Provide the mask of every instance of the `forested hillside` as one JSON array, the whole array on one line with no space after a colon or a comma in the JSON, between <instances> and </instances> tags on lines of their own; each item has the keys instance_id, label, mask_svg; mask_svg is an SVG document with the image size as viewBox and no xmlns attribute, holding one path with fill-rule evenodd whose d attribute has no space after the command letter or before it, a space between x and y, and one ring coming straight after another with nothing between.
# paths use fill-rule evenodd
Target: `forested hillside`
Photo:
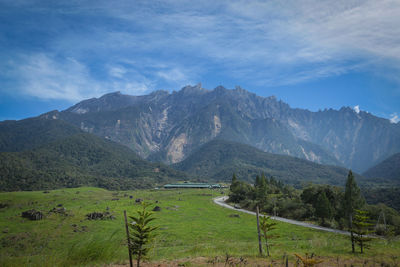
<instances>
[{"instance_id":1,"label":"forested hillside","mask_svg":"<svg viewBox=\"0 0 400 267\"><path fill-rule=\"evenodd\" d=\"M365 172L362 174L366 177L371 178L376 178L383 179L396 183L400 183L400 153L396 153L374 166L369 169Z\"/></svg>"},{"instance_id":2,"label":"forested hillside","mask_svg":"<svg viewBox=\"0 0 400 267\"><path fill-rule=\"evenodd\" d=\"M345 181L348 170L341 167L323 165L295 157L267 153L248 145L218 139L210 142L204 145L185 160L173 166L173 167L204 179L212 179L216 181L230 181L232 174L235 173L239 179L251 182L255 180L256 176L262 173L268 176L272 176L283 182L293 184L299 186L303 183L309 182L325 184L342 185Z\"/></svg>"},{"instance_id":3,"label":"forested hillside","mask_svg":"<svg viewBox=\"0 0 400 267\"><path fill-rule=\"evenodd\" d=\"M187 179L187 175L161 164L147 162L136 155L133 151L126 147L118 144L81 131L75 127L51 118L37 118L20 122L9 123L7 131L2 131L2 150L9 150L18 152L0 152L0 191L37 190L51 189L65 187L76 187L84 185L96 186L111 189L123 189L146 188L171 181ZM15 131L13 142L9 141L5 136ZM16 124L16 131L12 130L12 124Z\"/></svg>"}]
</instances>

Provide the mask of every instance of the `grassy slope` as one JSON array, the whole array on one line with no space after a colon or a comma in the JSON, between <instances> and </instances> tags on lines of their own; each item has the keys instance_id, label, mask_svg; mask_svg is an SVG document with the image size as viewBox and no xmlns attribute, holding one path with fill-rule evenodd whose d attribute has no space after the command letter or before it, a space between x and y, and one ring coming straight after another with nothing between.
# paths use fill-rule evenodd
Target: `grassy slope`
<instances>
[{"instance_id":1,"label":"grassy slope","mask_svg":"<svg viewBox=\"0 0 400 267\"><path fill-rule=\"evenodd\" d=\"M211 257L228 253L235 256L255 257L257 253L257 240L255 222L255 217L220 207L212 203L212 197L220 195L217 191L201 190L145 191L113 192L95 188L78 188L74 189L54 190L47 194L40 192L17 192L0 194L0 203L9 203L11 207L0 209L0 229L1 235L0 266L34 266L74 265L97 264L111 262L126 262L128 250L124 246L125 235L123 223L123 209L127 210L130 215L140 207L133 200L139 197L152 202L158 200L163 211L156 213L156 224L161 227L150 258L156 260L165 259L194 258L200 256ZM375 240L365 256L351 255L348 237L318 231L278 222L279 238L273 241L272 255L276 259L280 259L284 253L289 254L292 261L294 252L305 254L307 252L333 258L384 258L390 260L399 260L400 241L389 243L383 240ZM47 212L61 202L74 216L48 215L42 221L29 221L20 217L21 212L33 208ZM114 221L85 221L85 214L95 211L105 211L107 206L116 217ZM73 232L74 228L80 230L82 226L87 226L87 232ZM239 218L229 217L233 213L241 214ZM133 199L128 198L132 195Z\"/></svg>"}]
</instances>

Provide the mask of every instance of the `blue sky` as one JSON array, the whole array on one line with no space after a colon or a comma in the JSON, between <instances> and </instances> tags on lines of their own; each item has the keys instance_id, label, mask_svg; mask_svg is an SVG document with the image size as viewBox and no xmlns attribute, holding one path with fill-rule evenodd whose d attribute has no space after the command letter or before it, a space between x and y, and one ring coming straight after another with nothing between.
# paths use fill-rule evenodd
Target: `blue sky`
<instances>
[{"instance_id":1,"label":"blue sky","mask_svg":"<svg viewBox=\"0 0 400 267\"><path fill-rule=\"evenodd\" d=\"M204 88L212 89L219 85L233 89L236 85L262 96L274 95L293 106L313 110L351 106L397 122L400 114L400 1L320 1L210 1L206 0L198 1L173 0L169 1L100 1L68 1L0 0L0 120L25 118L56 109L62 110L81 100L102 95L114 91L136 95L146 94L154 90L178 90L184 86L201 82Z\"/></svg>"}]
</instances>

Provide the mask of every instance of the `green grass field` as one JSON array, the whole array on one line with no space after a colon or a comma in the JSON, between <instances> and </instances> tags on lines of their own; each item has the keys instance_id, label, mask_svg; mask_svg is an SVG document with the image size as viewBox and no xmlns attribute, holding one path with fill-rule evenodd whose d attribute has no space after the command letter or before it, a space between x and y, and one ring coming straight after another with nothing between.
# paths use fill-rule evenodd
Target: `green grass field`
<instances>
[{"instance_id":1,"label":"green grass field","mask_svg":"<svg viewBox=\"0 0 400 267\"><path fill-rule=\"evenodd\" d=\"M161 207L162 211L154 213L157 220L153 222L160 227L150 257L152 261L181 259L187 261L200 257L211 258L228 254L237 257L256 258L258 251L256 220L253 216L220 207L212 203L212 198L222 195L219 191L205 190L157 190L116 192L95 188L80 188L55 190L48 193L39 192L17 192L0 194L0 203L9 205L0 209L0 266L53 266L122 264L127 262L128 257L127 253L123 215L123 210L133 215L140 206L134 202L136 198L141 198ZM293 253L314 253L328 261L339 260L385 263L395 266L396 262L400 262L400 239L391 240L375 239L371 244L371 248L363 255L350 253L351 248L348 237L278 222L276 233L280 236L273 240L272 259L279 261L285 253L289 256L290 261L294 261ZM105 212L107 208L117 219L112 220L88 221L85 214L96 211ZM32 221L22 218L20 213L33 208L45 212L45 219L38 221ZM59 204L62 204L71 216L47 213ZM230 217L237 213L241 217Z\"/></svg>"}]
</instances>

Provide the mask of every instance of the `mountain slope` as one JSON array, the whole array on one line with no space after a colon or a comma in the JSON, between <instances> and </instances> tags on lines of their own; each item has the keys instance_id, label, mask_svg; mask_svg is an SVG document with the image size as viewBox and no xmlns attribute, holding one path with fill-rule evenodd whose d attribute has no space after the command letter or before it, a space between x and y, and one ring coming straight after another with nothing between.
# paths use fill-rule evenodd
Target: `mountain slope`
<instances>
[{"instance_id":1,"label":"mountain slope","mask_svg":"<svg viewBox=\"0 0 400 267\"><path fill-rule=\"evenodd\" d=\"M377 178L384 179L388 181L400 183L400 153L396 153L383 161L380 163L367 170L367 171L363 173L364 176L370 178Z\"/></svg>"},{"instance_id":2,"label":"mountain slope","mask_svg":"<svg viewBox=\"0 0 400 267\"><path fill-rule=\"evenodd\" d=\"M14 152L32 149L50 142L52 142L65 137L82 132L80 129L64 121L60 120L54 119L57 112L53 111L42 115L38 117L26 119L18 121L6 121L0 122L0 152Z\"/></svg>"},{"instance_id":3,"label":"mountain slope","mask_svg":"<svg viewBox=\"0 0 400 267\"><path fill-rule=\"evenodd\" d=\"M23 124L31 125L36 123L42 125L47 134L58 140L46 142L45 138L40 135L44 132L34 128L30 129L26 127L30 134L30 140L37 140L36 145L31 149L23 149L29 147L25 141L13 144L12 149L19 152L0 152L0 191L35 190L50 189L64 187L73 187L85 185L102 187L112 189L147 188L154 185L187 178L186 174L174 170L161 164L151 163L140 158L131 150L114 142L105 140L91 134L85 133L74 127L53 119L43 117L26 120L16 124L16 129L24 129ZM12 133L12 127L8 124L8 131ZM56 138L57 133L64 132ZM2 143L6 143L2 138Z\"/></svg>"},{"instance_id":4,"label":"mountain slope","mask_svg":"<svg viewBox=\"0 0 400 267\"><path fill-rule=\"evenodd\" d=\"M202 145L218 137L223 139L247 144L268 152L299 157L319 163L345 166L361 172L390 155L400 151L400 124L395 124L362 111L358 113L349 108L312 112L300 109L292 109L287 104L272 97L260 97L239 87L233 90L228 90L220 86L211 91L198 86L188 86L177 92L157 91L145 96L130 96L119 93L108 94L96 99L83 101L64 111L52 115L75 125L83 130L125 145L138 153L141 157L175 164L183 160Z\"/></svg>"},{"instance_id":5,"label":"mountain slope","mask_svg":"<svg viewBox=\"0 0 400 267\"><path fill-rule=\"evenodd\" d=\"M348 170L344 168L333 166L322 165L305 160L289 156L279 155L264 152L253 147L239 143L222 140L213 140L203 146L183 161L172 166L178 169L199 177L204 178L209 177L216 181L230 181L233 173L235 173L239 179L253 181L256 175L263 173L269 176L273 176L287 183L298 185L303 182L325 183L335 185L344 185L348 174Z\"/></svg>"}]
</instances>

